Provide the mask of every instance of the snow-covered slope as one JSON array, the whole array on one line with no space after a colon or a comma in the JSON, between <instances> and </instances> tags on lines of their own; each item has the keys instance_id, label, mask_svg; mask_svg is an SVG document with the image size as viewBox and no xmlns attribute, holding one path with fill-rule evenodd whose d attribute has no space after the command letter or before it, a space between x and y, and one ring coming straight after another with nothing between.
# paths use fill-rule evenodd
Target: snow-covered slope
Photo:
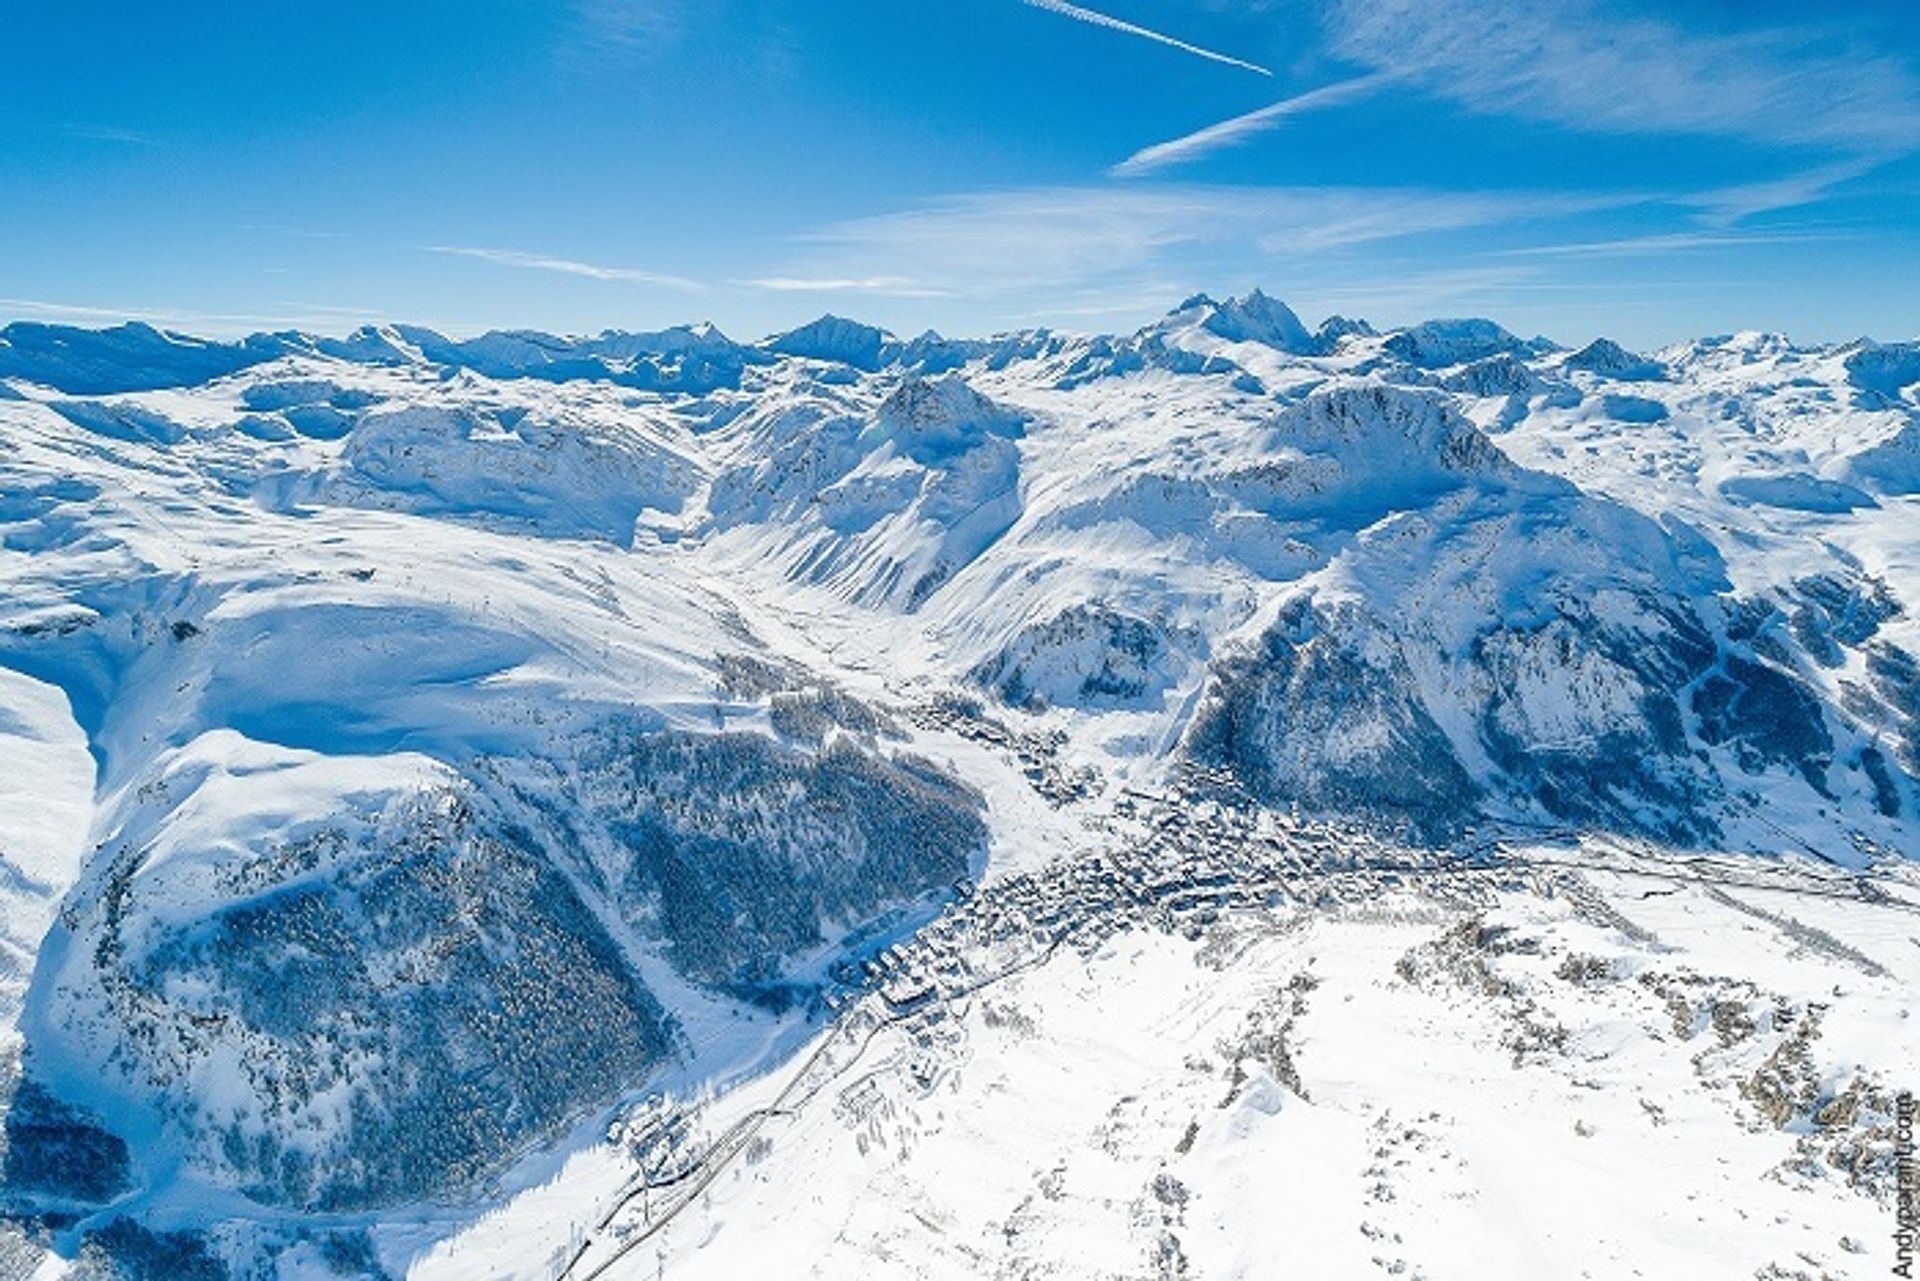
<instances>
[{"instance_id":1,"label":"snow-covered slope","mask_svg":"<svg viewBox=\"0 0 1920 1281\"><path fill-rule=\"evenodd\" d=\"M861 984L861 964L988 894L1159 839L1120 820L1142 795L1344 824L1300 866L1318 869L1368 832L1422 867L1494 832L1514 867L1533 866L1516 833L1587 852L1621 840L1817 863L1872 887L1920 852L1920 370L1911 344L1808 348L1750 333L1639 355L1602 339L1573 352L1472 319L1386 332L1336 317L1312 332L1283 303L1198 297L1133 335L905 339L835 316L752 345L705 326L571 338L517 331L456 340L411 325L212 343L132 325L100 332L17 324L0 331L0 746L8 1109L0 1248L112 1266L460 1267L479 1237L431 1248L519 1189L530 1207L568 1153L573 1173L615 1160L589 1141L609 1119L742 1080L749 1099ZM1271 1070L1175 1151L1135 1215L1161 1264L1232 1276L1262 1247L1248 1205L1296 1177L1259 1136L1290 1116L1337 1148L1368 1115L1410 1108L1399 1080L1354 1081L1337 1116L1299 1110L1314 1091ZM1099 1008L1146 1039L1100 1089L1168 1090L1150 1002L1185 1001L1165 939L1098 961ZM1403 924L1304 918L1358 956L1425 955L1413 924L1480 913L1557 940L1561 917L1536 886L1500 904L1410 898ZM1042 1193L993 1259L944 1254L906 1226L930 1276L1054 1259L1105 1211ZM885 1254L893 1228L808 1244L755 1220L742 1248L803 1249L823 1276ZM1064 1026L1047 1052L993 1051L1016 1096L1083 1037ZM854 1160L825 1137L766 1168L780 1186ZM1247 991L1307 962L1279 942L1248 950ZM1715 982L1742 983L1732 916L1707 929ZM1056 960L1006 1018L1054 1021ZM1428 1243L1393 1255L1439 1276L1482 1264ZM484 1254L535 1276L565 1236ZM1611 942L1609 975L1659 966L1631 930ZM1825 937L1883 928L1870 897L1827 921ZM1873 1006L1852 1063L1889 1063ZM1381 1018L1432 995L1414 963ZM970 1238L986 1220L949 1206L928 1213ZM1002 1040L981 1007L943 1025ZM1183 1214L1240 1244L1203 1251ZM1146 1267L1129 1243L1093 1272ZM1386 981L1355 959L1342 983ZM1473 1178L1513 1177L1496 1154Z\"/></svg>"},{"instance_id":2,"label":"snow-covered slope","mask_svg":"<svg viewBox=\"0 0 1920 1281\"><path fill-rule=\"evenodd\" d=\"M729 1163L709 1145L765 1092L684 1116L685 1139L670 1147L641 1132L428 1256L419 1277L529 1276L527 1239L582 1243L575 1275L638 1276L1164 1277L1438 1277L1882 1275L1890 1260L1891 1140L1900 1072L1920 1046L1899 1016L1915 979L1910 909L1832 908L1804 884L1728 890L1642 869L1545 875L1535 886L1495 889L1455 877L1391 886L1357 872L1323 885L1337 902L1242 911L1180 933L1136 925L1002 977L975 946L955 946L940 963L988 965L976 991L897 1016L883 1002L846 1018L871 1039L822 1043L838 1072L812 1071ZM676 1161L715 1163L698 1199L618 1202L643 1168L677 1172ZM1805 946L1806 920L1843 921L1849 945Z\"/></svg>"}]
</instances>

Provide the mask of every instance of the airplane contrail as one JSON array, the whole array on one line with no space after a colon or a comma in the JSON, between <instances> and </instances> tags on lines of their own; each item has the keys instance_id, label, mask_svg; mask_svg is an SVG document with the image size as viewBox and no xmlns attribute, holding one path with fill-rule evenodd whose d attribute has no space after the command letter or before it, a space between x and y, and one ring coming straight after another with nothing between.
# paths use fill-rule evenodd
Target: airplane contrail
<instances>
[{"instance_id":1,"label":"airplane contrail","mask_svg":"<svg viewBox=\"0 0 1920 1281\"><path fill-rule=\"evenodd\" d=\"M1062 0L1022 0L1029 6L1093 25L1156 42L1201 58L1271 77L1273 72L1264 66L1186 42L1172 36L1144 27Z\"/></svg>"},{"instance_id":2,"label":"airplane contrail","mask_svg":"<svg viewBox=\"0 0 1920 1281\"><path fill-rule=\"evenodd\" d=\"M1215 124L1176 139L1146 147L1109 170L1114 177L1133 177L1185 162L1236 143L1249 136L1272 129L1287 117L1344 103L1367 95L1389 78L1377 72L1328 85Z\"/></svg>"}]
</instances>

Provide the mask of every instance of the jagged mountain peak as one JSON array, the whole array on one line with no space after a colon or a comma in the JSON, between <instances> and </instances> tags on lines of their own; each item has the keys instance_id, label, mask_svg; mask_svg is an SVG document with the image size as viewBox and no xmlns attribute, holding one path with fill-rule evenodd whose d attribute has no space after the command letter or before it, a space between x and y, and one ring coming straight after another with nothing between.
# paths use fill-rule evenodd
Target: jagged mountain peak
<instances>
[{"instance_id":1,"label":"jagged mountain peak","mask_svg":"<svg viewBox=\"0 0 1920 1281\"><path fill-rule=\"evenodd\" d=\"M324 354L351 361L380 365L424 363L427 359L422 346L445 342L445 337L423 327L369 324L357 328L341 339L322 338L315 341L314 346Z\"/></svg>"},{"instance_id":2,"label":"jagged mountain peak","mask_svg":"<svg viewBox=\"0 0 1920 1281\"><path fill-rule=\"evenodd\" d=\"M1389 470L1396 465L1429 466L1444 472L1491 475L1512 472L1512 464L1492 441L1460 412L1448 397L1425 389L1397 387L1373 382L1343 380L1315 390L1309 397L1275 416L1276 429L1286 438L1340 451L1352 459L1356 471L1364 475L1368 469Z\"/></svg>"},{"instance_id":3,"label":"jagged mountain peak","mask_svg":"<svg viewBox=\"0 0 1920 1281\"><path fill-rule=\"evenodd\" d=\"M1652 358L1629 351L1611 339L1600 337L1566 356L1562 368L1583 371L1606 377L1632 381L1658 379L1664 375L1664 366Z\"/></svg>"},{"instance_id":4,"label":"jagged mountain peak","mask_svg":"<svg viewBox=\"0 0 1920 1281\"><path fill-rule=\"evenodd\" d=\"M1312 354L1318 346L1294 312L1287 305L1256 288L1244 296L1216 300L1204 293L1191 296L1171 311L1154 329L1166 333L1195 327L1229 342L1256 342L1293 354Z\"/></svg>"},{"instance_id":5,"label":"jagged mountain peak","mask_svg":"<svg viewBox=\"0 0 1920 1281\"><path fill-rule=\"evenodd\" d=\"M1315 341L1324 350L1332 351L1342 339L1349 336L1367 338L1377 336L1377 331L1371 324L1363 319L1350 318L1336 314L1325 319L1315 332Z\"/></svg>"},{"instance_id":6,"label":"jagged mountain peak","mask_svg":"<svg viewBox=\"0 0 1920 1281\"><path fill-rule=\"evenodd\" d=\"M1384 342L1384 350L1418 368L1435 369L1471 362L1502 353L1526 353L1529 345L1492 320L1471 317L1434 319L1392 333Z\"/></svg>"},{"instance_id":7,"label":"jagged mountain peak","mask_svg":"<svg viewBox=\"0 0 1920 1281\"><path fill-rule=\"evenodd\" d=\"M992 401L956 374L931 379L909 374L887 397L875 412L875 439L893 441L912 457L924 462L947 458L991 436L1014 437L1021 433L1021 415Z\"/></svg>"},{"instance_id":8,"label":"jagged mountain peak","mask_svg":"<svg viewBox=\"0 0 1920 1281\"><path fill-rule=\"evenodd\" d=\"M883 352L896 341L891 334L880 328L828 312L811 322L768 338L761 344L766 350L780 354L840 363L868 371L878 369L883 362Z\"/></svg>"}]
</instances>

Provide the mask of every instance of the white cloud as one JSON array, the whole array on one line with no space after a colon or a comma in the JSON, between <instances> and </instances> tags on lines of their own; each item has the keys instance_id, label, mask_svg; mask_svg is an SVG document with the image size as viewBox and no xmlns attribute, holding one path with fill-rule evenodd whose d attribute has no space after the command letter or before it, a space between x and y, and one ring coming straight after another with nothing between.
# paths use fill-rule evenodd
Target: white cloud
<instances>
[{"instance_id":1,"label":"white cloud","mask_svg":"<svg viewBox=\"0 0 1920 1281\"><path fill-rule=\"evenodd\" d=\"M286 303L283 310L244 312L219 312L68 303L38 299L0 298L0 310L9 318L26 318L48 322L81 325L114 325L134 321L200 336L232 337L267 329L295 329L311 332L338 332L365 323L380 323L386 318L379 310L310 303Z\"/></svg>"},{"instance_id":2,"label":"white cloud","mask_svg":"<svg viewBox=\"0 0 1920 1281\"><path fill-rule=\"evenodd\" d=\"M154 147L160 145L155 136L139 131L115 126L81 123L70 123L60 127L60 132L72 138L84 141L134 147Z\"/></svg>"},{"instance_id":3,"label":"white cloud","mask_svg":"<svg viewBox=\"0 0 1920 1281\"><path fill-rule=\"evenodd\" d=\"M776 276L755 278L737 282L747 287L774 292L823 293L858 292L884 294L906 297L930 297L947 296L950 291L932 288L905 276L884 275L863 277L818 277Z\"/></svg>"},{"instance_id":4,"label":"white cloud","mask_svg":"<svg viewBox=\"0 0 1920 1281\"><path fill-rule=\"evenodd\" d=\"M1907 66L1874 50L1842 46L1812 29L1699 35L1662 20L1606 14L1588 0L1337 0L1331 14L1334 55L1407 79L1427 92L1476 112L1524 117L1588 131L1689 133L1739 137L1764 143L1826 146L1876 153L1899 153L1920 145L1920 86Z\"/></svg>"},{"instance_id":5,"label":"white cloud","mask_svg":"<svg viewBox=\"0 0 1920 1281\"><path fill-rule=\"evenodd\" d=\"M1143 148L1108 171L1115 177L1136 177L1190 161L1275 128L1289 117L1331 107L1366 96L1392 78L1384 74L1372 74L1352 78L1312 90L1162 143Z\"/></svg>"},{"instance_id":6,"label":"white cloud","mask_svg":"<svg viewBox=\"0 0 1920 1281\"><path fill-rule=\"evenodd\" d=\"M350 239L349 233L342 231L292 226L284 224L264 223L248 223L240 225L239 230L251 233L270 234L300 240L332 241Z\"/></svg>"},{"instance_id":7,"label":"white cloud","mask_svg":"<svg viewBox=\"0 0 1920 1281\"><path fill-rule=\"evenodd\" d=\"M1705 249L1798 243L1848 238L1836 234L1812 232L1750 233L1722 231L1700 231L1650 234L1594 241L1584 241L1516 248L1502 251L1505 256L1527 258L1568 258L1663 257L1670 254Z\"/></svg>"},{"instance_id":8,"label":"white cloud","mask_svg":"<svg viewBox=\"0 0 1920 1281\"><path fill-rule=\"evenodd\" d=\"M1687 198L1683 202L1701 210L1701 220L1711 226L1728 227L1754 215L1816 203L1835 187L1869 172L1883 162L1874 157L1862 157L1758 182L1712 189Z\"/></svg>"},{"instance_id":9,"label":"white cloud","mask_svg":"<svg viewBox=\"0 0 1920 1281\"><path fill-rule=\"evenodd\" d=\"M430 251L441 254L470 258L502 266L540 270L598 280L644 284L693 293L706 291L706 285L689 278L637 268L611 267L541 254L499 248L452 246L432 246Z\"/></svg>"},{"instance_id":10,"label":"white cloud","mask_svg":"<svg viewBox=\"0 0 1920 1281\"><path fill-rule=\"evenodd\" d=\"M1634 202L1642 197L1546 193L1462 193L1409 189L1130 186L1039 188L952 196L900 211L836 224L804 236L805 260L771 279L869 280L910 277L918 286L963 297L1006 296L1099 283L1104 287L1164 269L1171 275L1187 274L1186 256L1227 251L1241 258L1303 256L1415 235L1553 217Z\"/></svg>"},{"instance_id":11,"label":"white cloud","mask_svg":"<svg viewBox=\"0 0 1920 1281\"><path fill-rule=\"evenodd\" d=\"M1280 126L1293 117L1342 105L1394 84L1482 113L1535 120L1589 132L1694 134L1839 152L1842 160L1773 180L1725 188L1691 201L1708 225L1729 226L1756 214L1818 201L1833 187L1920 146L1920 78L1898 60L1811 29L1705 34L1687 31L1668 21L1601 13L1593 0L1332 0L1327 13L1331 56L1367 71L1138 151L1109 170L1116 177L1138 177L1192 161Z\"/></svg>"},{"instance_id":12,"label":"white cloud","mask_svg":"<svg viewBox=\"0 0 1920 1281\"><path fill-rule=\"evenodd\" d=\"M573 11L576 25L574 36L588 47L597 47L604 51L649 54L672 45L683 36L687 17L685 0L576 0Z\"/></svg>"},{"instance_id":13,"label":"white cloud","mask_svg":"<svg viewBox=\"0 0 1920 1281\"><path fill-rule=\"evenodd\" d=\"M1110 15L1061 0L1022 0L1028 6L1110 30L1161 44L1203 59L1249 71L1264 76L1272 76L1271 70L1261 65L1184 41L1165 33L1121 20Z\"/></svg>"},{"instance_id":14,"label":"white cloud","mask_svg":"<svg viewBox=\"0 0 1920 1281\"><path fill-rule=\"evenodd\" d=\"M1388 323L1409 323L1433 315L1436 310L1468 310L1483 307L1532 284L1538 273L1531 267L1510 264L1493 266L1455 267L1428 270L1406 269L1370 282L1342 281L1298 292L1292 300L1307 312L1365 317Z\"/></svg>"}]
</instances>

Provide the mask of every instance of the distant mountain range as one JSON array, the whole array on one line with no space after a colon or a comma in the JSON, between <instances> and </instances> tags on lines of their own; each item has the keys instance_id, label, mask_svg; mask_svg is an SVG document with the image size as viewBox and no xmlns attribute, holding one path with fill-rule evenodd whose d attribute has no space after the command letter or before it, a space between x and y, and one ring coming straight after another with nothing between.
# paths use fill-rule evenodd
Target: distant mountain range
<instances>
[{"instance_id":1,"label":"distant mountain range","mask_svg":"<svg viewBox=\"0 0 1920 1281\"><path fill-rule=\"evenodd\" d=\"M1490 832L1601 834L1688 849L1794 854L1857 870L1920 850L1920 343L1806 346L1751 332L1636 354L1604 338L1573 351L1472 318L1383 331L1336 316L1315 329L1259 292L1221 302L1200 295L1134 334L906 338L835 316L750 344L705 325L574 338L514 330L458 340L408 325L212 342L133 324L98 331L20 322L0 333L0 762L29 788L0 803L0 1007L14 1069L0 1197L21 1241L130 1258L234 1259L296 1227L487 1197L583 1123L664 1082L727 1077L791 1047L837 967L910 934L966 883L1068 859L1125 794L1169 788L1364 826L1413 848L1447 850ZM228 1220L270 1225L245 1241L193 1233Z\"/></svg>"}]
</instances>

